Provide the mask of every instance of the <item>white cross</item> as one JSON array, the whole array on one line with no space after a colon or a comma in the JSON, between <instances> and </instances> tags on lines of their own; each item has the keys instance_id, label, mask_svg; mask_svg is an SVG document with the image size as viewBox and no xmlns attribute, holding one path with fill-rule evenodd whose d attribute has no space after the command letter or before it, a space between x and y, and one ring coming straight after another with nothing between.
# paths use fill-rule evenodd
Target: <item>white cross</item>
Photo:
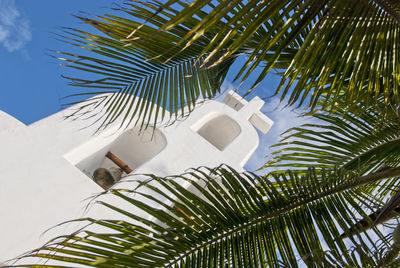
<instances>
[{"instance_id":1,"label":"white cross","mask_svg":"<svg viewBox=\"0 0 400 268\"><path fill-rule=\"evenodd\" d=\"M265 102L257 96L255 97L249 102L244 99L239 95L232 90L224 97L224 102L229 106L234 109L251 123L264 134L270 129L274 122L260 111Z\"/></svg>"}]
</instances>

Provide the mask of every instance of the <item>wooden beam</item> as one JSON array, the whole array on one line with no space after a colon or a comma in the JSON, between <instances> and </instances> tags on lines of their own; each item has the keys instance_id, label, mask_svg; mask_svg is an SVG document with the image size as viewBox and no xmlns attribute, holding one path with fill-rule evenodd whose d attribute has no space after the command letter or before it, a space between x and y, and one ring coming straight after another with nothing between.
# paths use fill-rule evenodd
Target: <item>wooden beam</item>
<instances>
[{"instance_id":1,"label":"wooden beam","mask_svg":"<svg viewBox=\"0 0 400 268\"><path fill-rule=\"evenodd\" d=\"M128 174L134 171L126 164L120 159L117 156L110 152L107 152L106 157L109 159L119 167L127 174Z\"/></svg>"}]
</instances>

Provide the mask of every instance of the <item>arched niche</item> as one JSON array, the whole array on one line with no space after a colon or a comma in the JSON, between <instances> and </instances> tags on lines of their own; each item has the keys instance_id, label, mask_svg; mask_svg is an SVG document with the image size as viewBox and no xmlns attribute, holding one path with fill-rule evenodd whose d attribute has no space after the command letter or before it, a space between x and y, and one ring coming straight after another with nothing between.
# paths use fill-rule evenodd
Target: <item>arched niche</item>
<instances>
[{"instance_id":1,"label":"arched niche","mask_svg":"<svg viewBox=\"0 0 400 268\"><path fill-rule=\"evenodd\" d=\"M151 159L164 149L167 144L167 141L164 135L160 130L151 128L147 129L143 131L139 131L139 128L133 128L133 129L126 131L118 137L115 141L111 143L109 151L116 155L127 164L130 168L135 169ZM110 162L109 158L104 160L108 163Z\"/></svg>"},{"instance_id":2,"label":"arched niche","mask_svg":"<svg viewBox=\"0 0 400 268\"><path fill-rule=\"evenodd\" d=\"M88 176L88 177L93 178L94 172L99 168L104 168L108 169L113 168L118 168L118 165L105 156L110 152L121 160L134 171L139 167L154 157L166 147L167 143L166 137L164 135L159 129L149 127L148 129L140 131L138 127L126 131L110 142L106 143L101 143L102 139L98 138L83 145L75 150L72 156L67 157L71 162L76 162L75 166ZM124 172L122 176L126 175Z\"/></svg>"},{"instance_id":3,"label":"arched niche","mask_svg":"<svg viewBox=\"0 0 400 268\"><path fill-rule=\"evenodd\" d=\"M241 133L241 129L238 123L227 115L220 115L215 117L208 121L200 127L197 133L217 148L222 151Z\"/></svg>"}]
</instances>

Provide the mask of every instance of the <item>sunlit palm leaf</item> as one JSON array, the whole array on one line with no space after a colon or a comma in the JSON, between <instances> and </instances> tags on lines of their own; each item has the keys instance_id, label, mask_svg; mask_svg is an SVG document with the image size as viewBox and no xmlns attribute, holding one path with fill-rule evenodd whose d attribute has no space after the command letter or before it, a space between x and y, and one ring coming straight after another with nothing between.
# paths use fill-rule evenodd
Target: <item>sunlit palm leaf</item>
<instances>
[{"instance_id":1,"label":"sunlit palm leaf","mask_svg":"<svg viewBox=\"0 0 400 268\"><path fill-rule=\"evenodd\" d=\"M352 227L357 215L365 215L365 205L374 200L357 190L358 186L400 175L400 168L395 168L360 178L357 173L338 170L314 172L311 168L306 176L300 176L293 172L272 175L268 178L249 174L241 174L225 166L215 169L199 168L181 176L162 178L151 176L151 181L143 184L134 191L120 190L111 190L112 194L125 200L131 204L132 211L121 210L109 203L100 202L106 207L130 218L131 222L119 220L81 219L95 225L106 227L110 230L104 233L94 233L88 228L82 232L60 238L28 255L75 264L104 267L182 266L195 267L218 267L223 266L254 267L277 266L281 263L295 268L300 260L311 266L325 262L325 249L341 257L350 264L353 260L339 234L340 230ZM360 244L367 249L373 241L366 235L358 242L351 237L349 243ZM144 211L148 216L136 217L138 209ZM187 190L181 186L183 181L189 182L190 186Z\"/></svg>"},{"instance_id":2,"label":"sunlit palm leaf","mask_svg":"<svg viewBox=\"0 0 400 268\"><path fill-rule=\"evenodd\" d=\"M373 249L367 249L364 247L359 245L355 245L352 249L349 250L352 258L352 263L345 260L340 256L332 253L328 251L324 253L326 253L326 257L324 261L323 267L398 267L400 264L400 259L397 254L398 248L393 242L391 247L382 246L386 244L379 240L374 244L378 245ZM391 240L391 234L389 234L382 240Z\"/></svg>"},{"instance_id":3,"label":"sunlit palm leaf","mask_svg":"<svg viewBox=\"0 0 400 268\"><path fill-rule=\"evenodd\" d=\"M64 52L57 52L62 55L60 59L66 62L65 66L86 72L85 78L67 77L73 85L81 88L84 92L73 95L97 95L101 93L109 94L83 101L82 109L75 112L72 116L76 116L90 108L103 106L104 115L101 119L101 128L121 117L124 124L134 120L143 127L156 124L166 116L166 109L173 119L191 111L200 97L207 98L212 98L218 93L222 82L234 57L211 69L206 63L203 67L205 56L199 56L202 49L210 40L205 34L188 49L181 53L177 54L178 49L174 46L189 30L189 28L199 20L193 19L185 21L182 25L168 32L157 32L156 28L166 21L173 11L165 11L153 16L151 10L156 10L158 6L149 4L145 10L142 5L136 5L132 3L123 9L124 16L119 17L110 15L97 18L79 18L103 33L95 34L76 29L65 29L62 39L66 42L89 52L87 55ZM124 41L134 28L140 37L128 44ZM198 17L206 16L204 12L197 12ZM145 19L149 25L140 26ZM187 110L183 110L185 105L189 106ZM168 58L169 62L163 62Z\"/></svg>"},{"instance_id":4,"label":"sunlit palm leaf","mask_svg":"<svg viewBox=\"0 0 400 268\"><path fill-rule=\"evenodd\" d=\"M356 112L345 111L350 108L342 101L335 104L332 114L317 112L310 113L311 118L322 120L321 124L308 124L289 130L280 144L274 145L282 148L270 154L271 158L264 167L296 168L305 169L311 166L321 168L331 168L339 166L348 170L356 170L365 174L374 170L382 170L400 165L400 123L397 110L383 104L367 107L361 103L350 109ZM360 220L357 230L366 230L376 225L398 216L393 210L399 210L398 205L394 205L391 210L384 210L384 203L377 206L369 216ZM396 179L365 186L364 189L385 202L392 196L396 194L400 188L400 182Z\"/></svg>"},{"instance_id":5,"label":"sunlit palm leaf","mask_svg":"<svg viewBox=\"0 0 400 268\"><path fill-rule=\"evenodd\" d=\"M345 100L336 103L335 110L329 114L316 111L309 114L310 118L318 119L320 123L314 124L306 124L288 130L280 143L273 146L281 148L268 155L271 157L263 167L280 167L287 168L291 167L306 168L310 166L321 168L331 168L338 166L350 170L358 170L364 173L379 169L383 164L394 167L400 165L400 121L396 110L384 105L368 107L360 103L355 109L356 113L346 110Z\"/></svg>"},{"instance_id":6,"label":"sunlit palm leaf","mask_svg":"<svg viewBox=\"0 0 400 268\"><path fill-rule=\"evenodd\" d=\"M277 92L282 91L282 98L290 92L289 104L308 102L315 107L322 94L328 94L328 100L337 98L339 93L345 90L348 101L353 102L370 97L369 101L374 101L377 94L384 93L387 102L399 103L399 59L400 5L398 1L359 1L337 0L325 1L309 0L283 1L279 0L263 1L195 1L189 5L182 5L184 9L161 26L161 30L171 30L184 21L194 17L199 10L208 10L210 14L191 27L190 31L177 43L187 49L205 33L209 33L210 29L222 18L228 23L220 27L220 31L214 34L210 43L200 52L206 57L205 62L216 64L222 62L247 45L259 29L265 29L266 33L257 45L252 46L251 55L238 73L245 80L257 66L263 66L263 69L254 83L253 87L260 83L286 50L292 48L299 48L284 76ZM221 47L225 49L220 57L214 56L221 51ZM172 1L175 5L179 5L180 1ZM265 60L264 55L268 55L269 61ZM131 38L140 37L136 33ZM165 9L169 4L161 5ZM369 92L376 93L364 95Z\"/></svg>"}]
</instances>

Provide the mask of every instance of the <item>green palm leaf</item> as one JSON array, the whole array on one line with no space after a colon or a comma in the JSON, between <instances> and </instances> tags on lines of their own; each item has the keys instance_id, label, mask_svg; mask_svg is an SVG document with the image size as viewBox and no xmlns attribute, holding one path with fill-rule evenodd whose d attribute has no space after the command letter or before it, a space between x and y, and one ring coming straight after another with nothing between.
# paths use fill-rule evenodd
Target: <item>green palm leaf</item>
<instances>
[{"instance_id":1,"label":"green palm leaf","mask_svg":"<svg viewBox=\"0 0 400 268\"><path fill-rule=\"evenodd\" d=\"M205 34L212 32L212 28L223 18L227 23L220 26L220 31L213 34L210 42L202 50L200 55L208 56L203 62L217 65L232 56L239 50L251 44L261 29L265 32L260 41L251 46L250 56L237 73L244 81L259 65L263 68L251 89L261 82L272 68L276 68L275 64L288 49L299 49L291 61L276 92L282 92L282 99L290 92L289 104L308 102L311 107L315 107L323 94L327 95L329 100L335 100L345 90L348 102L356 102L362 99L373 102L379 94L384 93L387 102L400 103L398 90L400 82L398 66L399 55L400 6L397 1L354 1L342 0L320 1L287 1L273 0L271 1L248 1L244 3L240 1L195 1L189 5L182 5L183 9L162 25L160 29L169 31L179 26L182 22L196 17L195 13L204 10L210 10L209 14L192 26L190 31L178 42L178 47L182 47L181 53L189 48ZM172 1L159 7L161 9L182 3L179 1ZM223 47L224 51L219 57L215 57ZM133 33L132 38L140 37L140 35Z\"/></svg>"},{"instance_id":2,"label":"green palm leaf","mask_svg":"<svg viewBox=\"0 0 400 268\"><path fill-rule=\"evenodd\" d=\"M352 257L352 261L350 262L346 261L340 256L333 254L329 251L325 252L326 256L323 263L323 267L398 267L400 263L400 259L398 257L398 249L394 241L390 247L378 245L383 241L381 240L376 241L377 247L373 250L364 248L360 245L356 245L351 249L349 251ZM388 240L392 239L392 234L388 234L383 240Z\"/></svg>"},{"instance_id":3,"label":"green palm leaf","mask_svg":"<svg viewBox=\"0 0 400 268\"><path fill-rule=\"evenodd\" d=\"M394 167L400 165L400 128L397 110L389 108L384 104L382 99L381 104L368 107L361 103L351 108L345 105L345 101L337 102L330 114L314 111L308 115L312 118L320 120L320 124L306 124L300 127L293 128L287 131L281 143L273 146L282 147L270 154L271 159L263 167L297 168L305 170L310 166L318 168L332 168L336 166L349 170L354 170L366 174L374 170L382 170L390 166ZM390 210L384 211L382 204L377 206L372 213L358 222L357 230L364 230L398 216L397 212L400 208L396 205ZM366 190L372 193L378 198L387 198L395 195L400 187L397 178L366 186ZM382 211L386 212L383 217L378 217Z\"/></svg>"},{"instance_id":4,"label":"green palm leaf","mask_svg":"<svg viewBox=\"0 0 400 268\"><path fill-rule=\"evenodd\" d=\"M177 10L165 10L154 16L150 10L157 11L158 5L147 4L145 9L142 5L131 3L123 9L124 16L119 17L111 15L95 18L89 18L77 17L85 23L92 26L102 33L94 34L80 30L66 28L62 37L64 41L83 50L88 51L87 55L79 55L75 53L59 52L61 60L65 61L64 66L91 74L91 79L85 78L67 77L72 85L83 89L82 93L78 93L71 96L86 96L104 94L81 102L81 107L71 115L76 117L98 107L104 107L100 113L101 128L123 117L122 125L133 121L143 127L156 124L166 118L174 118L184 115L192 110L199 98L212 98L219 92L221 84L235 56L229 59L219 66L211 67L204 63L205 56L199 56L202 47L210 41L210 36L204 35L188 49L181 53L176 53L181 49L174 46L188 32L190 27L200 19L194 19L186 20L182 25L168 32L159 32L155 30ZM128 43L124 40L134 28L140 37ZM197 12L196 16L205 17L205 12ZM140 25L145 19L150 25ZM166 110L169 110L169 117L167 116ZM183 110L186 104L188 109ZM216 24L213 29L217 31Z\"/></svg>"},{"instance_id":5,"label":"green palm leaf","mask_svg":"<svg viewBox=\"0 0 400 268\"><path fill-rule=\"evenodd\" d=\"M307 124L290 129L284 133L281 142L272 146L280 148L270 154L270 158L263 167L304 168L311 166L318 168L331 168L338 166L350 170L358 170L364 173L378 169L383 165L394 167L400 165L400 121L396 110L382 104L369 107L361 103L350 109L345 105L346 101L336 102L335 110L330 113L315 111L310 113L306 116L320 121L316 124Z\"/></svg>"},{"instance_id":6,"label":"green palm leaf","mask_svg":"<svg viewBox=\"0 0 400 268\"><path fill-rule=\"evenodd\" d=\"M294 172L289 172L262 177L246 173L240 174L225 165L216 169L200 168L180 176L161 178L152 175L146 183L139 182L139 186L134 191L122 190L112 190L111 194L128 202L132 209L124 210L102 201L98 202L130 220L82 219L78 220L92 224L82 231L71 235L58 238L36 251L29 253L25 257L33 257L89 266L108 267L132 267L179 266L202 267L230 266L237 267L258 267L286 265L296 268L300 259L309 266L326 262L325 250L329 250L333 256L340 256L345 262L354 264L354 259L349 255L347 246L340 237L340 231L355 225L357 215L364 215L373 199L360 190L359 186L400 175L400 168L395 168L361 177L357 173L341 170L321 171L317 172L311 168L305 176L300 176ZM368 235L364 234L357 239L351 238L348 243L360 246L367 250L373 244ZM91 232L93 226L108 228L106 232ZM137 216L140 209L145 216ZM188 188L181 187L183 183L188 183Z\"/></svg>"}]
</instances>

